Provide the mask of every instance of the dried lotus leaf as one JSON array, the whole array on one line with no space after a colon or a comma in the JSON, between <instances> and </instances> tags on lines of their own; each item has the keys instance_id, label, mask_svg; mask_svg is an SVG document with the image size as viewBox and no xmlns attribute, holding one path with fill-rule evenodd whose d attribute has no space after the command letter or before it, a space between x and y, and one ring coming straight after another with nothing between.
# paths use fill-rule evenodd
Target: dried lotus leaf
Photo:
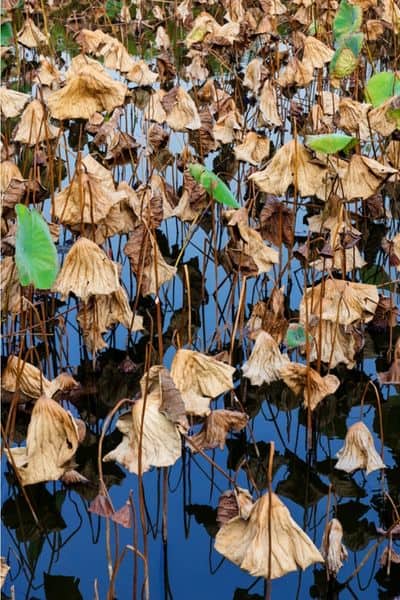
<instances>
[{"instance_id":1,"label":"dried lotus leaf","mask_svg":"<svg viewBox=\"0 0 400 600\"><path fill-rule=\"evenodd\" d=\"M160 124L164 123L166 121L167 115L162 103L162 101L166 94L165 90L160 89L153 93L150 97L145 107L144 112L144 119L155 121Z\"/></svg>"},{"instance_id":2,"label":"dried lotus leaf","mask_svg":"<svg viewBox=\"0 0 400 600\"><path fill-rule=\"evenodd\" d=\"M234 151L236 160L244 161L256 166L268 156L270 152L270 141L269 139L254 132L248 132L241 144L235 145Z\"/></svg>"},{"instance_id":3,"label":"dried lotus leaf","mask_svg":"<svg viewBox=\"0 0 400 600\"><path fill-rule=\"evenodd\" d=\"M71 66L67 73L67 82L64 87L50 94L48 98L48 104L51 115L58 120L73 119L90 119L95 113L104 111L111 112L116 108L123 105L127 91L127 85L114 80L108 75L100 64L87 58L82 58L78 56L72 60Z\"/></svg>"},{"instance_id":4,"label":"dried lotus leaf","mask_svg":"<svg viewBox=\"0 0 400 600\"><path fill-rule=\"evenodd\" d=\"M271 510L269 512L270 494L266 494L256 501L247 520L239 516L232 519L222 526L216 536L215 549L227 558L254 576L275 579L295 570L299 567L303 569L314 563L323 562L323 558L310 539L291 517L289 511L276 494L271 494ZM269 556L271 556L271 572L269 572ZM269 532L269 520L272 524ZM268 545L271 538L271 549Z\"/></svg>"},{"instance_id":5,"label":"dried lotus leaf","mask_svg":"<svg viewBox=\"0 0 400 600\"><path fill-rule=\"evenodd\" d=\"M325 562L329 576L335 577L343 565L343 563L348 557L348 553L345 547L342 543L343 533L343 529L339 519L333 518L327 525L325 528L321 547L320 551L325 560Z\"/></svg>"},{"instance_id":6,"label":"dried lotus leaf","mask_svg":"<svg viewBox=\"0 0 400 600\"><path fill-rule=\"evenodd\" d=\"M262 80L265 75L265 68L263 68L263 61L259 58L255 58L249 62L246 68L245 75L243 81L243 86L251 90L254 94L258 94L260 88L262 83Z\"/></svg>"},{"instance_id":7,"label":"dried lotus leaf","mask_svg":"<svg viewBox=\"0 0 400 600\"><path fill-rule=\"evenodd\" d=\"M139 289L142 295L157 293L161 285L176 275L176 268L167 264L162 255L158 246L156 239L143 222L139 221L130 235L128 240L124 248L124 253L128 256L132 270L135 274L138 280Z\"/></svg>"},{"instance_id":8,"label":"dried lotus leaf","mask_svg":"<svg viewBox=\"0 0 400 600\"><path fill-rule=\"evenodd\" d=\"M90 352L94 354L107 346L102 337L105 332L114 325L120 323L130 331L138 331L143 329L143 317L137 315L133 319L133 313L130 307L128 297L123 287L121 285L116 291L106 295L101 295L91 296L85 304L79 310L77 318L83 331L84 340Z\"/></svg>"},{"instance_id":9,"label":"dried lotus leaf","mask_svg":"<svg viewBox=\"0 0 400 600\"><path fill-rule=\"evenodd\" d=\"M111 172L95 160L92 156L88 155L77 165L77 169L70 184L54 197L54 213L61 223L73 226L79 225L82 223L97 224L107 216L113 206L127 198L127 194L121 189L116 190Z\"/></svg>"},{"instance_id":10,"label":"dried lotus leaf","mask_svg":"<svg viewBox=\"0 0 400 600\"><path fill-rule=\"evenodd\" d=\"M181 393L186 407L186 411L192 414L204 415L209 413L209 405L210 399L228 391L233 388L232 376L235 371L235 368L219 361L212 357L198 352L185 349L179 349L174 357L171 367L171 375L177 388Z\"/></svg>"},{"instance_id":11,"label":"dried lotus leaf","mask_svg":"<svg viewBox=\"0 0 400 600\"><path fill-rule=\"evenodd\" d=\"M254 181L261 190L267 193L278 195L284 195L290 185L295 185L301 196L307 196L316 195L322 199L325 199L325 187L324 183L327 170L325 166L313 162L312 155L306 148L295 140L292 140L280 148L276 153L265 169L250 175L249 179Z\"/></svg>"},{"instance_id":12,"label":"dried lotus leaf","mask_svg":"<svg viewBox=\"0 0 400 600\"><path fill-rule=\"evenodd\" d=\"M259 104L261 119L267 124L271 124L278 127L282 126L282 120L279 114L277 104L277 98L276 89L271 80L267 80L264 84L261 92L260 99L260 106Z\"/></svg>"},{"instance_id":13,"label":"dried lotus leaf","mask_svg":"<svg viewBox=\"0 0 400 600\"><path fill-rule=\"evenodd\" d=\"M280 368L280 375L283 380L294 393L299 396L303 396L304 400L303 404L304 408L309 408L313 411L318 405L322 399L336 391L340 384L339 379L333 375L328 375L321 377L318 372L306 365L295 363L289 363Z\"/></svg>"},{"instance_id":14,"label":"dried lotus leaf","mask_svg":"<svg viewBox=\"0 0 400 600\"><path fill-rule=\"evenodd\" d=\"M68 297L69 293L73 293L84 302L92 295L110 294L117 291L120 287L117 264L110 260L103 250L97 244L86 238L80 237L73 245L65 258L64 263L53 286L53 291L60 293L62 298Z\"/></svg>"},{"instance_id":15,"label":"dried lotus leaf","mask_svg":"<svg viewBox=\"0 0 400 600\"><path fill-rule=\"evenodd\" d=\"M131 411L122 415L117 422L117 427L123 435L123 440L118 446L104 457L104 461L116 460L131 472L139 474L139 445L141 441L141 471L146 472L152 466L160 467L173 465L181 455L181 438L177 426L159 411L162 404L160 386L156 385L147 393L146 398L141 398L134 403ZM146 373L141 380L142 391L146 381Z\"/></svg>"},{"instance_id":16,"label":"dried lotus leaf","mask_svg":"<svg viewBox=\"0 0 400 600\"><path fill-rule=\"evenodd\" d=\"M359 320L367 322L372 319L379 301L379 296L377 287L373 285L359 283L336 279L328 279L313 287L306 289L300 304L300 318L301 322L305 323L306 308L309 314L317 315L320 319L329 321L343 325L349 325Z\"/></svg>"},{"instance_id":17,"label":"dried lotus leaf","mask_svg":"<svg viewBox=\"0 0 400 600\"><path fill-rule=\"evenodd\" d=\"M166 113L166 122L174 131L185 131L186 129L195 130L201 128L201 123L197 108L194 102L188 93L181 87L175 87L162 97L161 103Z\"/></svg>"},{"instance_id":18,"label":"dried lotus leaf","mask_svg":"<svg viewBox=\"0 0 400 600\"><path fill-rule=\"evenodd\" d=\"M10 453L14 456L16 450L16 466L23 485L29 485L40 482L57 480L64 474L78 447L78 433L76 424L71 414L63 409L57 402L45 396L41 396L35 403L28 428L25 448L10 449ZM10 459L7 451L7 458Z\"/></svg>"},{"instance_id":19,"label":"dried lotus leaf","mask_svg":"<svg viewBox=\"0 0 400 600\"><path fill-rule=\"evenodd\" d=\"M310 351L310 362L320 359L324 363L328 364L329 368L335 368L338 364L343 363L350 369L354 368L355 364L356 345L354 336L346 331L345 326L339 324L331 321L322 319L319 323L309 328L309 333L313 340Z\"/></svg>"},{"instance_id":20,"label":"dried lotus leaf","mask_svg":"<svg viewBox=\"0 0 400 600\"><path fill-rule=\"evenodd\" d=\"M307 36L304 43L303 63L309 66L313 69L317 68L322 69L326 63L330 62L334 55L334 51L322 42L316 38L312 36Z\"/></svg>"},{"instance_id":21,"label":"dried lotus leaf","mask_svg":"<svg viewBox=\"0 0 400 600\"><path fill-rule=\"evenodd\" d=\"M179 426L180 431L186 432L189 427L188 421L185 412L185 405L180 392L176 386L168 370L163 367L159 367L159 382L162 400L159 410L164 415L173 423Z\"/></svg>"},{"instance_id":22,"label":"dried lotus leaf","mask_svg":"<svg viewBox=\"0 0 400 600\"><path fill-rule=\"evenodd\" d=\"M6 118L13 118L18 116L22 111L31 97L27 94L23 93L0 86L0 110L2 115Z\"/></svg>"},{"instance_id":23,"label":"dried lotus leaf","mask_svg":"<svg viewBox=\"0 0 400 600\"><path fill-rule=\"evenodd\" d=\"M1 298L1 310L3 314L7 312L16 313L27 310L29 304L23 295L23 291L20 282L14 258L10 256L5 256L1 262L1 282L0 286Z\"/></svg>"},{"instance_id":24,"label":"dried lotus leaf","mask_svg":"<svg viewBox=\"0 0 400 600\"><path fill-rule=\"evenodd\" d=\"M343 193L344 198L351 200L357 198L365 199L371 196L377 192L384 181L391 175L397 173L397 170L365 156L357 155L353 155L346 172L341 178L339 190Z\"/></svg>"},{"instance_id":25,"label":"dried lotus leaf","mask_svg":"<svg viewBox=\"0 0 400 600\"><path fill-rule=\"evenodd\" d=\"M2 380L1 384L3 389L9 392L14 392L19 390L31 399L39 398L42 394L51 395L52 384L47 378L43 376L41 370L29 363L21 359L14 355L9 355L6 368L2 374Z\"/></svg>"},{"instance_id":26,"label":"dried lotus leaf","mask_svg":"<svg viewBox=\"0 0 400 600\"><path fill-rule=\"evenodd\" d=\"M158 75L151 71L147 63L143 59L138 61L134 61L130 68L126 74L126 78L130 81L134 82L139 86L150 86L157 81Z\"/></svg>"},{"instance_id":27,"label":"dried lotus leaf","mask_svg":"<svg viewBox=\"0 0 400 600\"><path fill-rule=\"evenodd\" d=\"M239 516L247 520L254 505L250 492L246 489L237 487L233 490L228 490L220 496L217 509L217 522L219 526L222 526L233 518Z\"/></svg>"},{"instance_id":28,"label":"dried lotus leaf","mask_svg":"<svg viewBox=\"0 0 400 600\"><path fill-rule=\"evenodd\" d=\"M373 436L364 423L360 421L352 425L347 431L343 448L337 453L338 461L335 466L335 468L346 472L351 473L359 469L365 469L367 475L376 470L385 468L385 465L375 448Z\"/></svg>"},{"instance_id":29,"label":"dried lotus leaf","mask_svg":"<svg viewBox=\"0 0 400 600\"><path fill-rule=\"evenodd\" d=\"M269 333L261 330L257 336L255 344L249 359L243 364L242 369L244 377L250 379L251 384L259 386L263 385L264 383L269 384L280 379L280 368L284 366L289 360L288 356L281 354L277 343Z\"/></svg>"},{"instance_id":30,"label":"dried lotus leaf","mask_svg":"<svg viewBox=\"0 0 400 600\"><path fill-rule=\"evenodd\" d=\"M244 121L242 116L237 109L228 112L219 117L217 121L213 126L212 133L215 140L224 144L228 144L234 142L238 134L243 128Z\"/></svg>"},{"instance_id":31,"label":"dried lotus leaf","mask_svg":"<svg viewBox=\"0 0 400 600\"><path fill-rule=\"evenodd\" d=\"M235 411L221 409L211 411L206 420L202 428L198 433L187 438L187 442L193 454L203 449L213 449L218 447L222 450L224 448L228 432L232 430L238 432L245 428L248 421L247 414Z\"/></svg>"},{"instance_id":32,"label":"dried lotus leaf","mask_svg":"<svg viewBox=\"0 0 400 600\"><path fill-rule=\"evenodd\" d=\"M265 244L259 232L248 225L247 209L241 209L228 213L228 226L237 229L239 236L239 241L237 248L242 250L243 255L250 257L258 271L253 275L258 275L270 271L274 264L279 263L279 253ZM234 229L231 234L235 234Z\"/></svg>"},{"instance_id":33,"label":"dried lotus leaf","mask_svg":"<svg viewBox=\"0 0 400 600\"><path fill-rule=\"evenodd\" d=\"M17 37L17 41L24 46L31 49L36 48L40 46L46 46L48 43L48 39L39 29L31 18L27 18L23 25L22 29L18 32Z\"/></svg>"},{"instance_id":34,"label":"dried lotus leaf","mask_svg":"<svg viewBox=\"0 0 400 600\"><path fill-rule=\"evenodd\" d=\"M38 100L36 99L31 101L25 109L22 115L14 133L13 138L14 141L30 145L34 145L42 142L56 138L59 135L60 129L52 125L48 121L47 116L43 104Z\"/></svg>"}]
</instances>

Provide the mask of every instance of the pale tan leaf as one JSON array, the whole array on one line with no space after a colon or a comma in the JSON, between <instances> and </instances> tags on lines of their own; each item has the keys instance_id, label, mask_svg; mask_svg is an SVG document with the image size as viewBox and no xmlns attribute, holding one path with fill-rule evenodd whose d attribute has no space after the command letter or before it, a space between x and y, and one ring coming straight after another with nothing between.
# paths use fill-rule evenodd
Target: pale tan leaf
<instances>
[{"instance_id":1,"label":"pale tan leaf","mask_svg":"<svg viewBox=\"0 0 400 600\"><path fill-rule=\"evenodd\" d=\"M270 495L266 494L255 502L247 521L239 516L232 519L222 526L216 536L215 549L227 558L254 576L275 579L295 570L299 567L303 569L316 562L323 562L323 558L310 539L291 517L289 511L275 493L271 495L271 528L269 532L269 509ZM269 572L269 558L271 552L271 572ZM273 543L269 549L269 538Z\"/></svg>"},{"instance_id":2,"label":"pale tan leaf","mask_svg":"<svg viewBox=\"0 0 400 600\"><path fill-rule=\"evenodd\" d=\"M117 291L120 287L117 264L110 260L103 250L97 244L86 238L80 237L73 245L65 258L64 263L53 286L53 291L60 293L62 298L66 298L70 293L74 293L80 300L86 301L91 295L104 294L110 294Z\"/></svg>"},{"instance_id":3,"label":"pale tan leaf","mask_svg":"<svg viewBox=\"0 0 400 600\"><path fill-rule=\"evenodd\" d=\"M28 428L26 443L26 448L11 448L10 453L17 458L16 463L19 475L22 481L22 485L29 485L40 482L57 480L64 474L78 447L78 433L76 424L71 414L63 409L57 402L45 396L41 396L35 403ZM10 459L7 451L7 458Z\"/></svg>"},{"instance_id":4,"label":"pale tan leaf","mask_svg":"<svg viewBox=\"0 0 400 600\"><path fill-rule=\"evenodd\" d=\"M24 111L13 135L13 140L30 145L34 145L44 141L54 139L59 135L60 129L50 124L47 117L43 104L39 100L35 99L28 104Z\"/></svg>"},{"instance_id":5,"label":"pale tan leaf","mask_svg":"<svg viewBox=\"0 0 400 600\"><path fill-rule=\"evenodd\" d=\"M352 425L348 430L346 434L344 446L337 454L338 460L334 468L350 473L360 469L365 469L367 475L375 470L386 468L381 458L375 448L373 437L364 423L360 421Z\"/></svg>"},{"instance_id":6,"label":"pale tan leaf","mask_svg":"<svg viewBox=\"0 0 400 600\"><path fill-rule=\"evenodd\" d=\"M248 361L243 364L242 369L244 377L250 379L251 384L259 386L263 385L264 383L269 384L276 380L280 379L280 368L290 361L287 355L282 355L276 342L270 334L261 330L257 335L254 347Z\"/></svg>"},{"instance_id":7,"label":"pale tan leaf","mask_svg":"<svg viewBox=\"0 0 400 600\"><path fill-rule=\"evenodd\" d=\"M23 93L0 86L0 111L4 118L12 118L16 117L20 114L31 97L27 94Z\"/></svg>"}]
</instances>

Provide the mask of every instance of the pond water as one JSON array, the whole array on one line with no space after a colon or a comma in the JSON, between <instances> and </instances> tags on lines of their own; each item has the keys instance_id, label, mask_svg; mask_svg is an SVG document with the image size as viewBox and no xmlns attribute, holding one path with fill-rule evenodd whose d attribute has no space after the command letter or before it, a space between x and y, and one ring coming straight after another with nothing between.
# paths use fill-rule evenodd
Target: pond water
<instances>
[{"instance_id":1,"label":"pond water","mask_svg":"<svg viewBox=\"0 0 400 600\"><path fill-rule=\"evenodd\" d=\"M212 202L193 225L173 217L162 221L155 233L161 253L169 265L178 264L178 273L155 294L137 298L137 283L123 250L127 235L116 235L102 244L109 256L120 264L120 275L131 304L144 319L144 332L129 334L121 324L103 335L108 347L95 355L88 352L77 319L78 300L74 296L45 305L49 321L46 340L31 329L34 319L3 319L2 359L35 348L30 358L50 380L64 370L72 373L81 387L60 396L61 405L86 424L86 434L75 455L76 468L89 482L67 486L57 481L26 486L23 493L10 465L2 459L2 553L10 569L2 591L2 599L53 600L150 598L154 600L239 600L331 598L368 598L393 599L400 594L399 564L392 563L390 572L378 563L386 543L377 530L393 525L393 503L399 504L400 402L398 387L379 384L377 373L388 369L387 354L399 335L398 325L379 329L360 325L364 343L352 370L341 364L329 371L341 380L338 389L324 399L311 416L283 381L253 387L240 370L253 348L248 322L255 304L269 299L283 285L286 319L298 323L300 302L306 286L317 284L323 275L333 277L330 268L321 274L294 256L291 247L281 244L278 261L267 274L245 277L222 259L230 236L221 205ZM225 447L193 455L182 440L182 456L173 466L153 469L138 477L112 461L103 464L103 477L115 511L129 503L134 522L127 529L88 509L99 492L98 447L103 430L103 455L118 445L123 437L115 426L119 412L104 430L105 419L120 399L136 397L149 353L151 365L159 364L160 347L164 366L169 369L180 346L212 355L224 352L235 368L234 389L212 400L210 408L243 410L249 417L248 428L228 434ZM336 580L327 581L325 567L317 564L273 580L269 589L263 577L253 577L214 550L219 498L234 484L250 490L255 500L268 490L268 463L272 441L275 448L271 487L288 508L292 517L319 549L328 518L341 520L348 556ZM191 134L171 131L168 145L172 165L156 165L157 153L148 151L148 125L139 96L151 92L131 85L133 101L127 101L117 127L133 136L139 145L136 160L110 165L115 183L124 181L136 189L157 171L179 197L184 180L179 163L188 148L197 157ZM247 179L250 164L236 161L231 142L206 155L205 165L226 180L235 197L252 212L251 223L256 223L265 197ZM386 260L379 243L384 234L390 239L398 229L398 220L386 218L391 208L395 215L396 197L381 185L385 218L367 218L358 202L349 209L350 222L363 227L359 246L368 263L382 270ZM334 468L348 428L362 419L370 431L387 469L349 475ZM68 185L81 155L93 154L106 165L104 146L96 149L82 122L70 122L58 143L55 157L64 163L50 187L57 192ZM245 67L263 46L255 44L224 69L214 48L208 67L217 62L215 81L235 98ZM323 202L298 197L291 186L281 202L296 211L294 224L296 249L308 239L308 218L323 209ZM247 129L268 134L275 151L293 137L290 114L281 128L257 126L257 104L242 91L241 106ZM142 53L138 54L138 36L126 35L125 27L103 25L104 29L124 40L131 53L144 58L155 69L154 27L141 37ZM66 33L59 13L55 13L53 39L66 71L77 48ZM12 438L14 445L24 445L32 407L29 403L18 406ZM176 65L182 65L184 30L174 31L168 23ZM62 228L57 249L63 261L77 236L66 227ZM16 161L27 179L32 174L32 157L18 147ZM314 85L292 97L306 109L315 99ZM21 60L26 72L38 56L37 51L23 51ZM289 351L290 361L305 363L304 347ZM52 204L48 194L39 205L45 217L51 219ZM177 83L193 93L193 82L172 79L163 83L166 89ZM392 284L381 289L396 304L399 290ZM374 283L355 268L346 279ZM189 435L199 431L202 419L190 421ZM387 268L385 284L397 278L393 265ZM1 420L6 427L10 397L6 397ZM45 295L37 294L30 299L44 307ZM290 98L280 96L281 110L287 110ZM120 72L108 71L117 80L124 80ZM285 337L280 344L281 350L288 350ZM4 134L9 142L10 128L6 124ZM379 410L384 434L382 447ZM37 521L25 499L30 499ZM276 48L287 42L284 34ZM231 79L234 63L239 69ZM31 95L40 93L34 84Z\"/></svg>"}]
</instances>

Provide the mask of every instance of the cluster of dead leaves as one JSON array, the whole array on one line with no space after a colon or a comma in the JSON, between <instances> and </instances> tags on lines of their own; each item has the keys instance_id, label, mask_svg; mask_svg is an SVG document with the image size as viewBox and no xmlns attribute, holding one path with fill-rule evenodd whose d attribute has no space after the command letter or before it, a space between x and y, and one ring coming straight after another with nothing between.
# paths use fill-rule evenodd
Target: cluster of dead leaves
<instances>
[{"instance_id":1,"label":"cluster of dead leaves","mask_svg":"<svg viewBox=\"0 0 400 600\"><path fill-rule=\"evenodd\" d=\"M31 303L19 284L14 257L15 235L15 203L37 203L51 196L51 232L57 242L62 230L72 242L51 292L65 302L71 295L78 300L77 318L87 349L94 355L108 346L103 336L119 323L130 332L143 329L143 319L132 311L135 303L121 282L121 263L113 259L112 238L123 239L123 252L136 279L136 294L158 296L162 285L176 276L177 268L161 251L155 231L168 219L197 223L210 204L210 195L189 175L188 163L204 160L214 152L227 152L230 171L221 173L244 207L226 212L220 226L226 226L228 239L221 261L227 272L253 277L273 273L276 284L268 302L256 301L246 329L253 349L241 366L243 376L255 387L281 380L300 398L305 409L313 412L324 398L335 393L341 381L333 374L320 375L314 360L332 369L341 364L353 369L363 344L367 324L384 329L395 327L398 318L391 295L379 293L376 285L360 282L360 270L367 265L363 242L365 217L377 223L392 216L386 194L398 195L400 143L393 112L399 105L395 96L376 108L363 99L362 73L370 68L362 57L356 76L339 82L328 75L333 54L332 26L337 4L321 3L316 30L314 8L309 1L223 0L215 16L211 1L194 19L191 1L177 3L174 18L183 27L185 56L179 63L166 27L169 17L164 4L152 6L157 54L152 63L131 55L121 40L100 28L81 28L74 39L82 51L64 66L54 59L49 38L39 28L40 13L27 14L14 48L4 49L4 56L28 48L39 60L31 95L4 86L0 88L0 111L8 126L1 148L1 179L3 252L1 284L3 312L16 316L27 312ZM141 394L127 413L120 415L116 425L124 438L103 460L116 460L134 474L172 465L180 458L183 440L193 453L223 447L230 431L242 431L249 423L244 411L211 408L212 400L234 389L234 367L203 353L181 348L176 352L170 370L155 364L141 377ZM216 539L216 550L254 575L272 578L325 559L329 575L335 577L347 556L341 524L336 518L327 524L320 552L292 519L288 510L275 494L265 494L254 503L249 493L235 490L219 508L221 526ZM1 385L8 394L18 393L21 402L34 401L25 447L9 448L6 453L22 485L57 479L80 480L73 457L84 435L83 424L57 402L57 394L77 384L63 373L50 382L33 364L10 355ZM283 271L292 260L300 207L310 198L313 214L307 212L307 242L294 249L304 268L322 277L304 290L299 307L298 321L308 339L299 349L306 358L305 364L292 360L282 346L290 329L283 290L278 288L277 268ZM335 467L349 473L362 468L368 473L386 467L366 426L361 421L350 426ZM372 44L382 38L389 48L400 29L400 12L393 1L359 3L363 10L362 29ZM349 154L325 155L308 148L306 135L338 132L354 136L357 143ZM44 175L65 152L65 133L78 124L80 141L66 180L61 175L55 185ZM400 237L391 233L381 241L389 266L400 271ZM382 384L400 382L400 351L398 342L388 371L379 375ZM151 24L138 5L134 20L125 3L119 18L129 28ZM211 57L225 65L233 80L214 77ZM234 70L246 51L251 57L243 74ZM34 158L27 174L21 157L29 151ZM117 165L128 165L134 174L122 177ZM133 112L141 125L133 131L128 121ZM269 565L270 539L275 540L273 561ZM292 35L281 34L287 23L292 27Z\"/></svg>"}]
</instances>

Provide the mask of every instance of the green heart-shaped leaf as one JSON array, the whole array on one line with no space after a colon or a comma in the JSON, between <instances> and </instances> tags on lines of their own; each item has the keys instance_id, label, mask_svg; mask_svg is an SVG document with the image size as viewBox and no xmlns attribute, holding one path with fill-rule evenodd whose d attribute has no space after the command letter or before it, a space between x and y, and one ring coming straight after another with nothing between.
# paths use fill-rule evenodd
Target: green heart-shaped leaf
<instances>
[{"instance_id":1,"label":"green heart-shaped leaf","mask_svg":"<svg viewBox=\"0 0 400 600\"><path fill-rule=\"evenodd\" d=\"M58 264L57 251L54 243L51 237L48 225L38 211L33 208L31 212L25 205L17 204L15 208L17 216L16 247L15 259L21 285L25 286L32 284L39 289L49 289L53 284L56 278L58 270Z\"/></svg>"}]
</instances>

